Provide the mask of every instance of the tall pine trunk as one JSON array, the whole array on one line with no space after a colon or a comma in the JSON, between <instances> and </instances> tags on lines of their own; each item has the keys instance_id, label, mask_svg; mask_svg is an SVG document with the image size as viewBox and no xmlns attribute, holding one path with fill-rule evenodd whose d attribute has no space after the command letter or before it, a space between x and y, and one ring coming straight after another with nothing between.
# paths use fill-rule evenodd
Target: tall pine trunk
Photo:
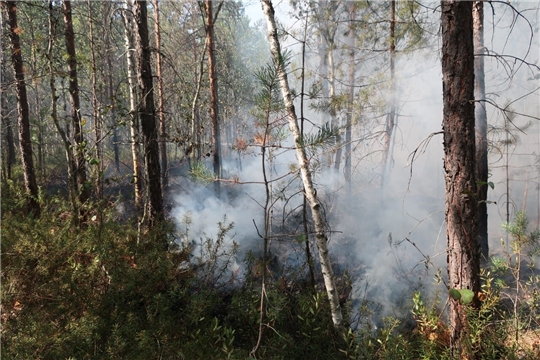
<instances>
[{"instance_id":1,"label":"tall pine trunk","mask_svg":"<svg viewBox=\"0 0 540 360\"><path fill-rule=\"evenodd\" d=\"M321 269L330 305L333 323L336 328L341 328L343 320L339 301L339 297L335 283L334 275L327 246L328 239L326 234L322 211L315 189L313 185L312 176L306 151L302 144L302 140L291 92L289 87L287 75L280 47L275 20L274 9L271 0L261 0L264 13L266 17L271 52L276 66L278 70L278 78L288 117L290 130L293 135L297 157L299 164L305 194L310 205L315 229L316 242L319 250Z\"/></svg>"},{"instance_id":2,"label":"tall pine trunk","mask_svg":"<svg viewBox=\"0 0 540 360\"><path fill-rule=\"evenodd\" d=\"M78 188L78 198L81 205L85 203L89 198L89 191L87 187L85 152L86 154L86 145L83 133L78 81L74 31L73 29L71 3L69 0L64 0L62 4L63 8L65 30L64 34L68 58L67 62L68 66L70 103L73 129L73 136L76 148L76 161L77 167L75 176L76 176Z\"/></svg>"},{"instance_id":3,"label":"tall pine trunk","mask_svg":"<svg viewBox=\"0 0 540 360\"><path fill-rule=\"evenodd\" d=\"M137 74L140 92L139 115L143 136L143 146L144 150L148 200L146 206L146 211L148 226L151 228L159 222L164 219L162 191L160 178L161 176L159 158L158 135L158 129L156 125L156 121L153 91L153 84L151 64L151 52L149 44L149 39L147 19L147 1L135 1L133 7L134 18L136 27L135 35L136 41L137 65Z\"/></svg>"},{"instance_id":4,"label":"tall pine trunk","mask_svg":"<svg viewBox=\"0 0 540 360\"><path fill-rule=\"evenodd\" d=\"M443 99L444 161L446 192L447 253L448 279L450 289L470 289L475 294L472 306L476 306L478 302L476 295L480 288L479 273L478 232L477 217L475 149L474 108L474 67L472 2L453 0L442 0L442 53ZM475 357L474 350L465 345L469 329L467 322L467 306L450 297L450 309L449 318L451 330L450 344L453 354L457 357Z\"/></svg>"},{"instance_id":5,"label":"tall pine trunk","mask_svg":"<svg viewBox=\"0 0 540 360\"><path fill-rule=\"evenodd\" d=\"M488 185L488 153L487 130L487 118L485 97L484 50L484 39L483 28L484 18L483 1L475 1L473 7L474 54L475 53L474 67L475 73L475 115L476 137L476 170L477 180L479 184L477 197L478 201L478 227L480 252L483 260L487 260L489 256L488 231L487 197Z\"/></svg>"},{"instance_id":6,"label":"tall pine trunk","mask_svg":"<svg viewBox=\"0 0 540 360\"><path fill-rule=\"evenodd\" d=\"M25 189L27 198L26 203L28 212L39 218L41 209L38 200L38 190L35 173L31 140L29 113L29 109L21 48L17 18L17 9L15 1L2 2L3 6L7 8L10 42L11 40L12 53L11 57L15 76L18 114L19 139L20 151L22 163Z\"/></svg>"}]
</instances>

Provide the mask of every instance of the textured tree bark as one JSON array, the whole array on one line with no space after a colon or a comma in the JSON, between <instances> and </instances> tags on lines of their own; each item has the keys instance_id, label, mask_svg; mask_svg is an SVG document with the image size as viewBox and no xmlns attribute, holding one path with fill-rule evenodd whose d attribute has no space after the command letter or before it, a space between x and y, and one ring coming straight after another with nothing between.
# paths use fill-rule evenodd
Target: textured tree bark
<instances>
[{"instance_id":1,"label":"textured tree bark","mask_svg":"<svg viewBox=\"0 0 540 360\"><path fill-rule=\"evenodd\" d=\"M446 190L447 258L449 288L454 289L471 289L475 294L472 306L478 306L477 294L480 288L477 216L474 111L474 65L473 42L472 2L453 0L441 1L442 9L442 52L443 98L444 163ZM450 345L454 356L476 358L475 352L464 344L469 330L467 325L466 308L458 301L450 298L450 311L449 318L451 330Z\"/></svg>"},{"instance_id":2,"label":"textured tree bark","mask_svg":"<svg viewBox=\"0 0 540 360\"><path fill-rule=\"evenodd\" d=\"M89 191L87 187L86 166L85 156L86 148L86 144L84 138L82 126L82 119L80 109L80 103L77 70L77 65L74 33L72 20L71 1L65 0L62 3L65 28L65 39L68 58L69 88L71 113L73 128L73 137L76 147L76 161L77 167L75 176L76 176L78 188L78 197L80 204L84 204L89 198Z\"/></svg>"},{"instance_id":3,"label":"textured tree bark","mask_svg":"<svg viewBox=\"0 0 540 360\"><path fill-rule=\"evenodd\" d=\"M21 48L19 33L20 29L17 22L17 9L15 1L2 2L3 6L7 8L8 22L10 30L9 34L11 42L12 52L11 57L15 76L18 113L19 141L26 195L27 211L36 217L39 217L41 209L38 201L38 190L35 173L31 140L29 114L29 109Z\"/></svg>"},{"instance_id":4,"label":"textured tree bark","mask_svg":"<svg viewBox=\"0 0 540 360\"><path fill-rule=\"evenodd\" d=\"M149 40L147 18L147 1L135 1L133 6L136 29L135 33L137 61L137 74L140 92L139 119L140 117L143 136L143 145L144 151L148 201L146 205L146 210L148 225L151 228L159 222L164 219L162 191L160 178L161 176L159 158L158 137L156 124L152 77L151 62L151 53L149 45Z\"/></svg>"},{"instance_id":5,"label":"textured tree bark","mask_svg":"<svg viewBox=\"0 0 540 360\"><path fill-rule=\"evenodd\" d=\"M214 23L215 21L212 9L212 0L205 0L206 22L205 26L206 32L206 46L208 50L210 90L210 99L211 105L210 110L210 114L212 126L212 136L213 146L212 150L213 154L213 162L214 176L216 177L216 181L214 181L214 189L217 197L220 197L220 183L218 179L221 177L221 141L218 102L218 85L216 67L215 49L214 42Z\"/></svg>"},{"instance_id":6,"label":"textured tree bark","mask_svg":"<svg viewBox=\"0 0 540 360\"><path fill-rule=\"evenodd\" d=\"M278 37L273 6L271 0L261 0L264 13L266 17L271 52L275 63L278 69L278 74L279 82L289 120L289 127L294 139L296 152L300 168L301 176L303 182L305 194L310 205L315 229L317 246L318 245L321 268L330 305L333 323L336 328L341 328L343 320L340 306L338 293L336 288L333 270L331 265L327 243L328 239L324 227L324 222L320 206L312 180L308 157L302 144L302 140L294 105L288 82L286 70L285 70Z\"/></svg>"},{"instance_id":7,"label":"textured tree bark","mask_svg":"<svg viewBox=\"0 0 540 360\"><path fill-rule=\"evenodd\" d=\"M489 256L488 229L487 197L488 185L488 153L487 130L487 122L486 103L483 101L486 97L485 91L484 60L483 5L483 1L475 1L473 7L474 54L475 54L474 66L475 74L475 115L476 137L476 168L477 180L479 184L477 197L478 201L478 213L479 241L480 253L483 260L487 260Z\"/></svg>"},{"instance_id":8,"label":"textured tree bark","mask_svg":"<svg viewBox=\"0 0 540 360\"><path fill-rule=\"evenodd\" d=\"M167 149L166 145L167 137L166 122L164 112L164 95L163 84L162 69L161 46L160 18L159 9L159 0L154 0L154 18L155 30L156 52L156 62L158 98L159 135L159 144L161 159L161 176L163 189L167 187L168 183L167 171L168 171Z\"/></svg>"},{"instance_id":9,"label":"textured tree bark","mask_svg":"<svg viewBox=\"0 0 540 360\"><path fill-rule=\"evenodd\" d=\"M131 0L126 0L126 9L124 13L125 33L125 37L127 64L127 72L129 88L130 106L130 128L131 146L133 173L134 195L137 212L140 217L143 206L143 201L142 168L140 158L139 135L140 131L139 120L137 109L137 104L136 63L134 55L135 47L133 19L133 15L132 11L133 5Z\"/></svg>"}]
</instances>

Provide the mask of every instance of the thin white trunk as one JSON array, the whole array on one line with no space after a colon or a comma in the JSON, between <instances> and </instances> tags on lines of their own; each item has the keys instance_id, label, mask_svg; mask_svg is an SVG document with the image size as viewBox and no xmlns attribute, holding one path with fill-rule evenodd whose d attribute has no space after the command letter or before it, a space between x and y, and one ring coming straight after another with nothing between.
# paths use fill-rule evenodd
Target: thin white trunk
<instances>
[{"instance_id":1,"label":"thin white trunk","mask_svg":"<svg viewBox=\"0 0 540 360\"><path fill-rule=\"evenodd\" d=\"M327 245L328 239L324 227L324 221L321 212L321 208L313 185L309 163L304 147L301 145L302 141L291 93L289 87L286 71L284 69L278 36L275 22L274 11L271 0L261 0L263 10L266 16L271 52L278 69L278 76L281 89L289 120L289 127L294 139L296 151L306 196L311 208L315 228L317 245L319 250L319 254L322 272L330 304L333 323L336 328L341 328L343 319L340 307L338 293L335 284L334 276L329 256Z\"/></svg>"},{"instance_id":2,"label":"thin white trunk","mask_svg":"<svg viewBox=\"0 0 540 360\"><path fill-rule=\"evenodd\" d=\"M130 103L130 116L131 146L133 166L133 176L136 211L139 213L143 206L142 173L140 157L139 138L139 126L137 110L137 87L135 70L136 66L133 52L135 51L135 40L133 36L134 29L133 25L132 0L126 0L126 8L124 16L125 26L125 38L127 62L127 71L129 87Z\"/></svg>"}]
</instances>

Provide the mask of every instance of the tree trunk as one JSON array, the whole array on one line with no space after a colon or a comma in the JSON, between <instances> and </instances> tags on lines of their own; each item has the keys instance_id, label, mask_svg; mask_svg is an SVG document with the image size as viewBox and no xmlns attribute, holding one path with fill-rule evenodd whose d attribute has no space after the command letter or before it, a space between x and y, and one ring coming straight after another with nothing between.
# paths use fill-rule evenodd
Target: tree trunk
<instances>
[{"instance_id":1,"label":"tree trunk","mask_svg":"<svg viewBox=\"0 0 540 360\"><path fill-rule=\"evenodd\" d=\"M69 88L71 112L74 138L76 149L76 161L77 167L76 172L76 176L78 188L78 198L80 203L83 204L89 199L89 192L87 186L86 176L85 149L86 145L83 134L82 123L82 119L80 109L80 104L78 80L77 73L77 65L74 33L72 21L71 1L65 0L62 2L64 18L65 30L65 39L68 58Z\"/></svg>"},{"instance_id":2,"label":"tree trunk","mask_svg":"<svg viewBox=\"0 0 540 360\"><path fill-rule=\"evenodd\" d=\"M162 69L161 46L160 18L159 11L159 0L154 0L154 18L155 30L156 52L156 64L158 87L157 85L158 93L158 105L159 127L159 144L161 159L161 176L163 189L167 187L168 183L167 170L168 172L167 147L166 148L167 140L167 130L164 112L164 101Z\"/></svg>"},{"instance_id":3,"label":"tree trunk","mask_svg":"<svg viewBox=\"0 0 540 360\"><path fill-rule=\"evenodd\" d=\"M396 4L396 0L391 0L391 7L390 32L390 44L389 48L390 66L390 110L387 116L384 137L383 154L381 180L381 188L384 188L385 182L387 181L388 173L391 167L392 158L391 149L392 138L396 123L396 98L395 91L396 93L395 78L395 28L396 20L395 16Z\"/></svg>"},{"instance_id":4,"label":"tree trunk","mask_svg":"<svg viewBox=\"0 0 540 360\"><path fill-rule=\"evenodd\" d=\"M488 185L488 153L487 130L487 118L485 98L484 54L483 13L483 1L475 1L473 7L474 54L475 54L474 66L475 74L475 115L476 137L476 170L477 180L479 184L477 197L478 203L478 227L480 252L483 260L487 260L489 256L488 231L487 197Z\"/></svg>"},{"instance_id":5,"label":"tree trunk","mask_svg":"<svg viewBox=\"0 0 540 360\"><path fill-rule=\"evenodd\" d=\"M312 180L311 171L309 167L309 161L305 149L301 144L302 140L294 105L288 82L287 75L284 65L282 56L275 22L273 5L270 0L262 0L262 7L267 20L268 34L271 51L275 64L278 70L279 81L289 121L289 127L295 142L295 146L305 193L310 205L314 224L322 272L330 304L333 323L336 328L341 328L343 320L332 267L327 246L328 239L326 235L321 208Z\"/></svg>"},{"instance_id":6,"label":"tree trunk","mask_svg":"<svg viewBox=\"0 0 540 360\"><path fill-rule=\"evenodd\" d=\"M356 74L355 73L356 68L355 59L355 42L354 21L356 17L355 8L355 3L350 1L349 6L350 16L349 44L349 99L346 117L345 132L345 153L344 176L347 185L346 190L349 195L351 194L352 161L352 153L351 155L352 148L351 144L352 138L352 117L354 109L354 87Z\"/></svg>"},{"instance_id":7,"label":"tree trunk","mask_svg":"<svg viewBox=\"0 0 540 360\"><path fill-rule=\"evenodd\" d=\"M205 23L206 37L206 42L208 50L209 69L210 91L210 114L212 126L212 136L213 146L212 150L213 154L213 165L214 175L216 179L214 183L214 189L217 197L220 197L220 184L219 179L221 176L221 141L218 102L218 87L215 52L214 39L214 26L215 20L212 8L212 0L205 0L206 24ZM222 3L218 6L221 7Z\"/></svg>"},{"instance_id":8,"label":"tree trunk","mask_svg":"<svg viewBox=\"0 0 540 360\"><path fill-rule=\"evenodd\" d=\"M2 86L0 103L1 107L1 124L5 125L5 139L6 143L5 150L5 170L7 179L12 179L12 168L16 161L16 155L14 138L13 131L13 125L11 117L8 110L7 105L9 102L9 98L7 95L6 89ZM9 82L6 77L7 68L5 65L4 55L2 54L0 61L1 73L1 77L5 84Z\"/></svg>"},{"instance_id":9,"label":"tree trunk","mask_svg":"<svg viewBox=\"0 0 540 360\"><path fill-rule=\"evenodd\" d=\"M67 161L68 183L68 192L73 214L72 218L75 226L79 225L77 197L77 182L76 175L77 166L74 153L73 152L73 148L68 136L60 124L57 113L57 99L55 81L55 70L53 62L53 51L55 40L56 27L57 25L54 15L54 0L49 0L48 33L48 48L47 53L49 69L49 80L51 99L51 111L50 115L63 143Z\"/></svg>"},{"instance_id":10,"label":"tree trunk","mask_svg":"<svg viewBox=\"0 0 540 360\"><path fill-rule=\"evenodd\" d=\"M139 117L141 121L142 132L144 139L143 145L145 157L147 188L148 200L146 212L148 217L148 224L150 228L159 222L164 219L162 191L160 178L161 176L159 159L158 132L156 125L151 64L151 53L149 45L149 39L147 19L147 1L135 1L133 9L136 28L137 74L140 92Z\"/></svg>"},{"instance_id":11,"label":"tree trunk","mask_svg":"<svg viewBox=\"0 0 540 360\"><path fill-rule=\"evenodd\" d=\"M321 97L325 100L329 99L328 78L328 47L327 38L324 33L328 31L326 14L328 10L328 0L318 0L317 7L318 12L317 16L318 28L318 44L317 42L319 61L319 75L321 79ZM321 119L320 125L324 125L324 115Z\"/></svg>"},{"instance_id":12,"label":"tree trunk","mask_svg":"<svg viewBox=\"0 0 540 360\"><path fill-rule=\"evenodd\" d=\"M95 148L94 156L98 162L97 166L95 167L94 176L96 183L96 193L98 198L101 199L103 194L102 193L103 188L101 179L102 167L101 144L101 120L98 97L97 96L97 65L95 51L95 47L92 4L91 0L88 0L89 33L90 41L91 78L92 90L92 102L94 126Z\"/></svg>"},{"instance_id":13,"label":"tree trunk","mask_svg":"<svg viewBox=\"0 0 540 360\"><path fill-rule=\"evenodd\" d=\"M135 46L133 20L133 15L132 11L133 5L131 0L126 0L126 10L124 11L125 33L125 37L127 64L127 71L129 88L130 106L130 124L131 146L133 170L133 177L135 204L137 211L139 217L143 206L142 168L140 159L139 136L139 119L137 109L136 60L134 56Z\"/></svg>"},{"instance_id":14,"label":"tree trunk","mask_svg":"<svg viewBox=\"0 0 540 360\"><path fill-rule=\"evenodd\" d=\"M447 257L449 289L471 289L475 294L472 306L478 306L477 293L480 289L479 266L476 185L474 107L474 68L472 2L453 0L441 1L442 7L442 53L443 99L444 162L446 191L446 215L448 251ZM459 301L450 298L450 312L449 316L451 331L450 345L454 355L458 357L468 356L475 357L474 350L465 346L468 332L466 309Z\"/></svg>"},{"instance_id":15,"label":"tree trunk","mask_svg":"<svg viewBox=\"0 0 540 360\"><path fill-rule=\"evenodd\" d=\"M35 174L32 149L29 116L29 110L21 49L19 34L19 28L17 22L17 9L15 1L1 2L7 8L8 20L10 31L9 33L11 42L12 52L12 60L16 83L16 87L18 114L19 140L24 179L24 183L27 199L26 198L28 212L34 216L39 217L41 209L38 201L38 189Z\"/></svg>"}]
</instances>

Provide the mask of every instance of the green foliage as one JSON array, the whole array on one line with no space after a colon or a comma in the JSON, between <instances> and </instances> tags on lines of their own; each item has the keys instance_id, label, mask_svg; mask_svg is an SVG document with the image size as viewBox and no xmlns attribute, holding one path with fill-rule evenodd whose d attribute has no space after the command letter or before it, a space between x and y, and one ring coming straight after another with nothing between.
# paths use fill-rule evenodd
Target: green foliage
<instances>
[{"instance_id":1,"label":"green foliage","mask_svg":"<svg viewBox=\"0 0 540 360\"><path fill-rule=\"evenodd\" d=\"M313 134L306 134L302 136L299 140L299 146L304 147L308 149L314 150L319 149L326 149L334 144L335 140L339 133L339 129L332 127L330 123L326 122L322 127L318 129L317 133Z\"/></svg>"},{"instance_id":2,"label":"green foliage","mask_svg":"<svg viewBox=\"0 0 540 360\"><path fill-rule=\"evenodd\" d=\"M215 179L213 172L207 168L203 161L195 161L192 165L191 169L189 173L193 180L201 183L206 185L214 181Z\"/></svg>"},{"instance_id":3,"label":"green foliage","mask_svg":"<svg viewBox=\"0 0 540 360\"><path fill-rule=\"evenodd\" d=\"M118 222L112 209L96 210L85 228L75 230L69 221L69 207L60 197L42 199L43 215L40 219L25 218L16 207L19 190L12 184L4 184L2 202L2 343L1 356L10 359L246 359L257 340L260 311L260 283L262 260L251 254L232 272L237 254L233 239L234 224L225 218L218 224L215 238L205 235L197 242L190 238L189 230L192 220L188 215L184 220L185 231L178 235L167 223L146 234L138 234L136 224ZM406 326L408 318L386 317L379 328L374 326L372 307L367 300L358 305L358 327L338 332L333 326L325 293L306 286L308 280L283 270L278 263L270 265L265 290L265 313L262 337L257 357L267 359L451 359L448 350L448 331L441 316L441 305L437 296L432 300L415 292L409 308L415 323L414 329ZM487 359L516 358L534 358L540 354L507 340L514 335L513 314L505 301L507 287L497 280L510 274L515 264L503 258L493 258L491 269L482 272L481 308L467 307L468 325L471 330L466 344ZM538 326L538 307L540 303L539 277L531 276L520 285L528 297L519 301L519 329L523 332ZM515 223L508 227L524 252L533 245L535 237L525 231L527 222L518 216ZM461 300L469 294L457 289ZM168 251L163 250L163 240L170 244ZM351 309L347 302L342 308Z\"/></svg>"}]
</instances>

